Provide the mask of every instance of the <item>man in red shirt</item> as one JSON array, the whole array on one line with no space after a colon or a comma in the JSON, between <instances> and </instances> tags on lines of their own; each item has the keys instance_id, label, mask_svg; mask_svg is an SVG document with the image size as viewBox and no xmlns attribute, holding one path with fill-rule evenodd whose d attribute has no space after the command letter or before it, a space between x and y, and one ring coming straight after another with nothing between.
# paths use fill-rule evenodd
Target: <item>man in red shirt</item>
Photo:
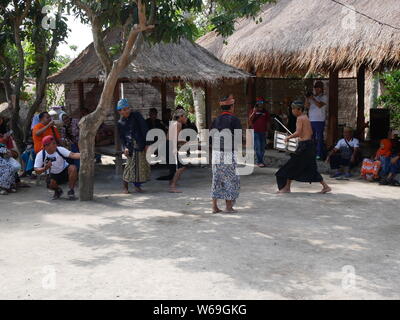
<instances>
[{"instance_id":1,"label":"man in red shirt","mask_svg":"<svg viewBox=\"0 0 400 320\"><path fill-rule=\"evenodd\" d=\"M250 117L250 124L254 131L254 146L256 154L257 164L260 167L265 167L264 160L265 151L266 145L266 134L269 128L270 122L270 116L268 112L264 109L265 100L262 98L257 98L256 104Z\"/></svg>"}]
</instances>

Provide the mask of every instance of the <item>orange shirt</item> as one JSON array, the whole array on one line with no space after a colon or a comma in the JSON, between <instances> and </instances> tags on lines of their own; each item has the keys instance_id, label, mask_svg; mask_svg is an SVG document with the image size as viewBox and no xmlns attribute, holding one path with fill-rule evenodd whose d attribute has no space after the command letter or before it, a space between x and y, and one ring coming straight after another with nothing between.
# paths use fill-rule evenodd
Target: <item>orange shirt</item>
<instances>
[{"instance_id":1,"label":"orange shirt","mask_svg":"<svg viewBox=\"0 0 400 320\"><path fill-rule=\"evenodd\" d=\"M36 132L46 126L41 123L39 123L33 128L32 135L33 140L34 144L34 150L36 154L40 152L43 149L42 140L44 137L49 135L55 137L59 141L61 137L56 127L50 127L48 128L39 136L36 135ZM52 129L52 128L54 128L54 134Z\"/></svg>"},{"instance_id":2,"label":"orange shirt","mask_svg":"<svg viewBox=\"0 0 400 320\"><path fill-rule=\"evenodd\" d=\"M380 157L378 156L390 157L392 153L392 141L389 139L382 139L380 142L380 147L377 152L376 156Z\"/></svg>"}]
</instances>

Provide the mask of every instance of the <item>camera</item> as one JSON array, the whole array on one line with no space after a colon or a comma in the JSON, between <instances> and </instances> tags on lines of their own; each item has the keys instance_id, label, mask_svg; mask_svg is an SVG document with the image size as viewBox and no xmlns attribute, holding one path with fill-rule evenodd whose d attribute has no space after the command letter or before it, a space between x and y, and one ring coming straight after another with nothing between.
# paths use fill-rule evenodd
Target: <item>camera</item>
<instances>
[{"instance_id":1,"label":"camera","mask_svg":"<svg viewBox=\"0 0 400 320\"><path fill-rule=\"evenodd\" d=\"M307 91L305 96L308 98L312 96L313 96L313 92L311 91Z\"/></svg>"},{"instance_id":2,"label":"camera","mask_svg":"<svg viewBox=\"0 0 400 320\"><path fill-rule=\"evenodd\" d=\"M56 157L47 157L45 161L46 165L48 162L55 162L56 161Z\"/></svg>"}]
</instances>

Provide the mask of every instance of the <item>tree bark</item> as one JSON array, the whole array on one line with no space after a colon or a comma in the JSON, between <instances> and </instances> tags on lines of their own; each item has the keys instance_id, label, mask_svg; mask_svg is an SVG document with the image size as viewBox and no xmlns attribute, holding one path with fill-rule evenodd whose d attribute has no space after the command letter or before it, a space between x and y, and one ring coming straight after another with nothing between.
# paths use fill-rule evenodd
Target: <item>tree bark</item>
<instances>
[{"instance_id":1,"label":"tree bark","mask_svg":"<svg viewBox=\"0 0 400 320\"><path fill-rule=\"evenodd\" d=\"M36 95L35 100L29 109L24 123L24 143L28 140L30 134L31 122L32 117L39 108L42 103L46 93L47 82L47 78L49 74L49 67L51 62L55 56L56 52L59 42L59 35L57 29L53 31L51 44L49 50L45 55L39 70L41 70L36 82ZM56 19L56 24L61 20L62 5L60 4L58 8L58 13Z\"/></svg>"},{"instance_id":2,"label":"tree bark","mask_svg":"<svg viewBox=\"0 0 400 320\"><path fill-rule=\"evenodd\" d=\"M80 129L79 146L81 157L81 161L79 175L79 196L81 201L89 201L93 200L94 192L94 172L95 138L98 129L104 120L112 104L114 90L118 80L119 70L115 62L110 74L107 78L103 88L99 103L95 111L81 119L79 125Z\"/></svg>"},{"instance_id":3,"label":"tree bark","mask_svg":"<svg viewBox=\"0 0 400 320\"><path fill-rule=\"evenodd\" d=\"M192 89L192 93L193 97L195 114L196 120L196 125L200 133L202 132L201 129L206 129L206 108L205 93L203 89L199 87L194 87L193 85ZM203 142L206 138L207 137L200 135L200 141Z\"/></svg>"},{"instance_id":4,"label":"tree bark","mask_svg":"<svg viewBox=\"0 0 400 320\"><path fill-rule=\"evenodd\" d=\"M95 12L86 4L78 0L74 0L74 3L80 8L85 11L92 24L92 30L95 50L98 57L102 63L106 78L100 100L95 111L80 120L79 124L80 130L79 146L81 154L81 163L79 177L79 196L81 201L89 201L93 200L94 192L94 156L95 136L98 129L106 117L107 113L113 108L112 103L114 95L114 91L120 74L132 61L137 55L143 43L143 39L142 32L154 28L154 25L147 25L145 10L145 6L141 0L136 1L138 7L139 25L132 28L121 55L111 66L110 61L112 61L105 47L99 20Z\"/></svg>"},{"instance_id":5,"label":"tree bark","mask_svg":"<svg viewBox=\"0 0 400 320\"><path fill-rule=\"evenodd\" d=\"M21 89L23 85L25 78L25 68L24 53L22 45L22 41L20 35L20 27L25 18L26 18L31 7L31 0L27 0L25 6L24 10L22 12L18 9L18 5L16 1L13 1L16 12L16 16L12 19L13 25L13 32L15 44L17 49L18 58L18 66L19 70L16 82L14 87L13 94L15 97L15 99L11 99L12 113L11 122L11 126L18 150L20 154L25 147L23 131L20 126L20 99Z\"/></svg>"}]
</instances>

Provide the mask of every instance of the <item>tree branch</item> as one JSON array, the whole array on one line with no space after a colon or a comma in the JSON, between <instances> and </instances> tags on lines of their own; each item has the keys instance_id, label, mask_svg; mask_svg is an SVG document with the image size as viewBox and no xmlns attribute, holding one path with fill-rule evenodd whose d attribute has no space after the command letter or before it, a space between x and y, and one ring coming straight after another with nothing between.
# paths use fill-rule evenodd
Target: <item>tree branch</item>
<instances>
[{"instance_id":1,"label":"tree branch","mask_svg":"<svg viewBox=\"0 0 400 320\"><path fill-rule=\"evenodd\" d=\"M112 66L112 60L106 47L104 43L104 38L102 30L102 26L99 20L98 14L88 5L79 0L73 0L73 2L77 7L81 9L86 13L88 17L91 22L94 47L98 57L100 60L106 74L110 73Z\"/></svg>"},{"instance_id":2,"label":"tree branch","mask_svg":"<svg viewBox=\"0 0 400 320\"><path fill-rule=\"evenodd\" d=\"M154 25L156 21L156 0L151 0L151 4L150 13L149 17L148 22L150 25Z\"/></svg>"}]
</instances>

